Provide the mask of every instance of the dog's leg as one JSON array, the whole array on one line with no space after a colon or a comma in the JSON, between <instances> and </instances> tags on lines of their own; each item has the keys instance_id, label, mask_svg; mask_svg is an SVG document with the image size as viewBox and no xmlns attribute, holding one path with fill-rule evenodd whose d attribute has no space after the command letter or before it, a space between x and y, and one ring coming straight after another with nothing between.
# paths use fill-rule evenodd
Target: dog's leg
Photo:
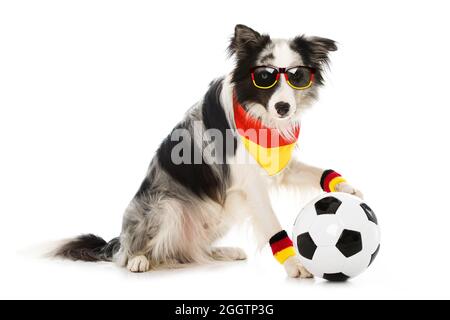
<instances>
[{"instance_id":1,"label":"dog's leg","mask_svg":"<svg viewBox=\"0 0 450 320\"><path fill-rule=\"evenodd\" d=\"M275 179L278 185L291 188L312 187L320 190L320 180L324 170L316 167L305 164L292 158L289 164Z\"/></svg>"},{"instance_id":2,"label":"dog's leg","mask_svg":"<svg viewBox=\"0 0 450 320\"><path fill-rule=\"evenodd\" d=\"M304 187L308 188L312 188L320 190L321 186L320 183L324 170L316 167L305 164L294 159L292 159L288 166L280 175L276 177L276 182L278 186L282 186L290 188L294 188L298 189ZM352 194L362 198L363 194L357 189L352 186L347 182L341 182L335 186L335 191L342 192Z\"/></svg>"},{"instance_id":3,"label":"dog's leg","mask_svg":"<svg viewBox=\"0 0 450 320\"><path fill-rule=\"evenodd\" d=\"M175 258L183 242L181 238L183 237L182 224L182 207L178 200L166 197L162 194L157 194L153 195L147 195L143 198L138 196L133 199L126 211L124 218L121 237L121 256L117 259L132 272L144 272L149 271L152 266L165 265Z\"/></svg>"},{"instance_id":4,"label":"dog's leg","mask_svg":"<svg viewBox=\"0 0 450 320\"><path fill-rule=\"evenodd\" d=\"M269 195L267 191L258 190L257 194L249 195L249 200L252 204L255 217L254 220L263 237L265 243L269 243L271 238L278 233L283 230L279 221L274 212L269 199ZM283 265L289 277L298 278L296 277L307 278L313 277L301 264L297 257L292 256L285 261Z\"/></svg>"},{"instance_id":5,"label":"dog's leg","mask_svg":"<svg viewBox=\"0 0 450 320\"><path fill-rule=\"evenodd\" d=\"M270 199L267 185L261 177L255 177L251 179L252 183L247 189L247 202L249 206L255 228L260 238L260 246L267 245L272 237L282 231L283 229L272 207ZM283 264L285 270L289 277L298 278L296 277L307 278L313 277L301 264L297 257L291 256Z\"/></svg>"},{"instance_id":6,"label":"dog's leg","mask_svg":"<svg viewBox=\"0 0 450 320\"><path fill-rule=\"evenodd\" d=\"M205 216L200 213L208 208L202 208L203 201L199 201L193 205L176 198L172 194L149 194L133 199L125 214L121 238L121 256L117 260L131 272L145 272L153 268L167 267L196 262L203 263L211 260L213 255L218 259L239 259L243 258L241 251L234 251L228 248L212 251L210 246L212 238L210 229L214 226L205 227Z\"/></svg>"},{"instance_id":7,"label":"dog's leg","mask_svg":"<svg viewBox=\"0 0 450 320\"><path fill-rule=\"evenodd\" d=\"M125 213L121 237L121 248L118 259L122 265L124 265L131 272L146 272L150 270L150 264L148 256L150 249L149 243L151 239L148 232L148 217L147 219L148 212L140 205L139 200L135 198L130 204Z\"/></svg>"}]
</instances>

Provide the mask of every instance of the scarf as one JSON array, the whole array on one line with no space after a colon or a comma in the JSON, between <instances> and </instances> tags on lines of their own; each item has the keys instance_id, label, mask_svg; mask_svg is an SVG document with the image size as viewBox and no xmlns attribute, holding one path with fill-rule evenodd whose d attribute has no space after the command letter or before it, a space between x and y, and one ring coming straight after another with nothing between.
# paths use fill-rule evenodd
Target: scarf
<instances>
[{"instance_id":1,"label":"scarf","mask_svg":"<svg viewBox=\"0 0 450 320\"><path fill-rule=\"evenodd\" d=\"M259 119L252 118L234 96L233 101L234 117L236 128L245 148L261 167L271 176L278 174L287 166L292 156L293 151L297 142L300 131L300 126L295 127L294 132L294 138L288 139L282 136L278 129L265 127Z\"/></svg>"}]
</instances>

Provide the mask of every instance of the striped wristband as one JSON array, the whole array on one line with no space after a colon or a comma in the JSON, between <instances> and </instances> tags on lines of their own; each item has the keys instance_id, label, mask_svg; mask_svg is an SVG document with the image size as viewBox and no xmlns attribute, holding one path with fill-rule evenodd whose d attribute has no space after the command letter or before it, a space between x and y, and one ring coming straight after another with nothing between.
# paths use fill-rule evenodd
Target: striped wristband
<instances>
[{"instance_id":1,"label":"striped wristband","mask_svg":"<svg viewBox=\"0 0 450 320\"><path fill-rule=\"evenodd\" d=\"M277 261L281 264L284 264L287 259L295 255L295 251L291 240L288 236L285 230L278 233L271 238L269 242L274 256Z\"/></svg>"},{"instance_id":2,"label":"striped wristband","mask_svg":"<svg viewBox=\"0 0 450 320\"><path fill-rule=\"evenodd\" d=\"M336 192L336 191L335 187L340 183L345 182L347 181L338 173L332 170L325 170L321 177L320 184L322 188L325 192Z\"/></svg>"}]
</instances>

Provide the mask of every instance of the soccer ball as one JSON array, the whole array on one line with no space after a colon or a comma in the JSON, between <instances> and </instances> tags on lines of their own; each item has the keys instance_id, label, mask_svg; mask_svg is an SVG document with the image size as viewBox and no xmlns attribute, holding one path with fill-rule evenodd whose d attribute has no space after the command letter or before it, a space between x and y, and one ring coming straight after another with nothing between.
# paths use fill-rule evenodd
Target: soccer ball
<instances>
[{"instance_id":1,"label":"soccer ball","mask_svg":"<svg viewBox=\"0 0 450 320\"><path fill-rule=\"evenodd\" d=\"M369 206L359 198L348 194L334 192L321 195L308 204L300 213L294 224L293 235L294 246L304 267L315 276L331 281L344 281L361 273L370 266L379 252L380 244L380 233L376 216Z\"/></svg>"}]
</instances>

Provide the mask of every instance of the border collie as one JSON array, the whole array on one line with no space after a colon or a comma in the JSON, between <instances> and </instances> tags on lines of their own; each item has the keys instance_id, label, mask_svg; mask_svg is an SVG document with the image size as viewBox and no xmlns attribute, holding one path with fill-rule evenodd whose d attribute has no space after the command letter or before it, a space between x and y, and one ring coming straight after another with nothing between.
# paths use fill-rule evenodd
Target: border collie
<instances>
[{"instance_id":1,"label":"border collie","mask_svg":"<svg viewBox=\"0 0 450 320\"><path fill-rule=\"evenodd\" d=\"M56 256L85 261L113 261L133 272L145 272L158 267L171 267L188 263L200 263L215 260L223 261L244 260L247 256L241 248L216 247L212 244L224 235L230 227L246 217L250 217L261 246L270 243L275 257L284 267L289 277L312 277L295 256L291 241L280 224L270 202L269 191L274 187L296 188L301 185L361 195L336 172L306 165L290 157L299 132L303 112L313 104L323 83L323 73L329 62L329 53L337 49L335 42L325 38L301 36L288 40L271 38L243 25L237 25L228 49L236 62L231 74L212 82L203 99L191 108L184 118L161 144L150 164L145 178L125 212L120 236L108 242L93 235L84 235L66 242L56 250Z\"/></svg>"}]
</instances>

